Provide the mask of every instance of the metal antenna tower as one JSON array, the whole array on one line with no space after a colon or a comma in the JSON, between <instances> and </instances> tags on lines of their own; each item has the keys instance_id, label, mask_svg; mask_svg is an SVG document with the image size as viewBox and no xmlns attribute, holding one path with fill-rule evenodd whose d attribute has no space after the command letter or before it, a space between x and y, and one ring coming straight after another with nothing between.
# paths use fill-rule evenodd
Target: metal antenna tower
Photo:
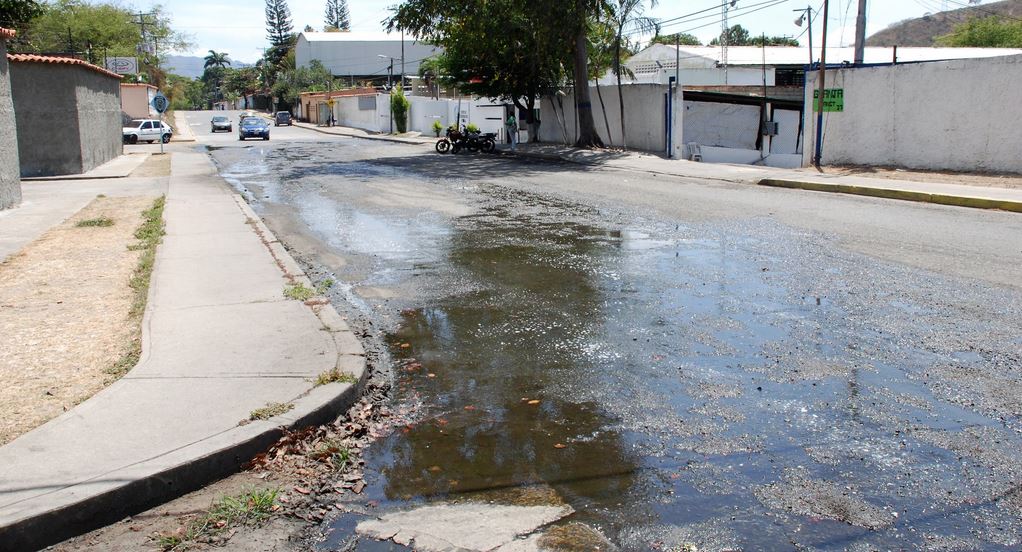
<instances>
[{"instance_id":1,"label":"metal antenna tower","mask_svg":"<svg viewBox=\"0 0 1022 552\"><path fill-rule=\"evenodd\" d=\"M722 3L722 17L721 22L722 26L721 41L721 63L724 69L724 85L728 86L728 50L730 39L730 31L728 19L728 14L729 10L736 2L736 0Z\"/></svg>"}]
</instances>

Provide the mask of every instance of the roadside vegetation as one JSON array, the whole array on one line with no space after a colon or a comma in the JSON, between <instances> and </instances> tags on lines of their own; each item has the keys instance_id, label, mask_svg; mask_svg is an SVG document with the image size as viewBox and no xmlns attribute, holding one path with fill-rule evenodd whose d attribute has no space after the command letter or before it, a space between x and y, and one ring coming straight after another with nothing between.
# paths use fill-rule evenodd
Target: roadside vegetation
<instances>
[{"instance_id":1,"label":"roadside vegetation","mask_svg":"<svg viewBox=\"0 0 1022 552\"><path fill-rule=\"evenodd\" d=\"M143 212L143 221L133 235L138 242L128 246L129 250L142 252L135 270L128 283L134 294L129 312L129 321L133 329L129 350L113 365L106 372L117 380L133 368L141 356L141 321L146 308L149 288L156 255L156 249L164 234L163 212L165 204L165 197L160 196L150 208Z\"/></svg>"},{"instance_id":2,"label":"roadside vegetation","mask_svg":"<svg viewBox=\"0 0 1022 552\"><path fill-rule=\"evenodd\" d=\"M317 387L331 383L342 383L355 384L359 382L358 378L353 375L335 368L333 369L319 374L315 381L315 386Z\"/></svg>"},{"instance_id":3,"label":"roadside vegetation","mask_svg":"<svg viewBox=\"0 0 1022 552\"><path fill-rule=\"evenodd\" d=\"M315 288L311 288L305 285L301 281L286 285L283 291L283 295L289 299L305 302L317 296L325 294L334 284L333 279L327 279L317 284Z\"/></svg>"},{"instance_id":4,"label":"roadside vegetation","mask_svg":"<svg viewBox=\"0 0 1022 552\"><path fill-rule=\"evenodd\" d=\"M80 221L74 226L81 228L84 227L108 227L114 225L114 220L106 216L97 217Z\"/></svg>"},{"instance_id":5,"label":"roadside vegetation","mask_svg":"<svg viewBox=\"0 0 1022 552\"><path fill-rule=\"evenodd\" d=\"M283 414L293 409L295 405L292 403L268 403L265 407L254 410L250 413L250 421L261 420L266 420Z\"/></svg>"},{"instance_id":6,"label":"roadside vegetation","mask_svg":"<svg viewBox=\"0 0 1022 552\"><path fill-rule=\"evenodd\" d=\"M158 533L153 535L153 539L163 551L167 552L182 549L190 543L205 543L216 544L220 542L219 535L239 526L256 526L262 524L281 508L277 501L279 489L267 489L263 490L253 490L237 496L226 496L213 503L208 512L173 533Z\"/></svg>"}]
</instances>

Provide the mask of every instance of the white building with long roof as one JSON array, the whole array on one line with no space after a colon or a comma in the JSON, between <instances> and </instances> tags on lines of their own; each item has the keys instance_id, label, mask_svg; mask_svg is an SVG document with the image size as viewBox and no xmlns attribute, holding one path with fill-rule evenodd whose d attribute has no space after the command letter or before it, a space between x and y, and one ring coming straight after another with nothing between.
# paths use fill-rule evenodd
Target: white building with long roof
<instances>
[{"instance_id":1,"label":"white building with long roof","mask_svg":"<svg viewBox=\"0 0 1022 552\"><path fill-rule=\"evenodd\" d=\"M363 80L369 79L385 82L393 59L392 74L396 80L403 70L406 75L417 75L419 64L424 60L443 51L438 47L426 44L406 36L403 41L400 33L364 32L303 32L298 37L296 47L296 64L300 67L308 66L312 60L318 60L336 77Z\"/></svg>"},{"instance_id":2,"label":"white building with long roof","mask_svg":"<svg viewBox=\"0 0 1022 552\"><path fill-rule=\"evenodd\" d=\"M634 76L622 76L623 81L642 83L667 83L680 65L680 81L683 86L763 86L765 77L767 86L803 85L804 70L811 60L818 62L820 58L820 48L814 48L811 54L807 47L760 47L750 46L728 47L727 64L723 63L723 49L718 46L679 46L654 44L633 56L624 64ZM1022 54L1022 49L992 48L866 47L864 64L912 63L934 61L997 57ZM827 47L827 66L851 63L854 58L854 47L837 48ZM608 74L600 83L612 83L615 77Z\"/></svg>"}]
</instances>

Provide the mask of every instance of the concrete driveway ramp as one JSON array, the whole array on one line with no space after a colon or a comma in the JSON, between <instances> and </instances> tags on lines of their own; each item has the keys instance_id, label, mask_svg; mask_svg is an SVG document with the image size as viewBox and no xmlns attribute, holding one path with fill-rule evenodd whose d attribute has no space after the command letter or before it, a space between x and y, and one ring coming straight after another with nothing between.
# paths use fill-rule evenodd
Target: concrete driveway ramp
<instances>
[{"instance_id":1,"label":"concrete driveway ramp","mask_svg":"<svg viewBox=\"0 0 1022 552\"><path fill-rule=\"evenodd\" d=\"M522 506L473 504L446 504L422 507L414 510L389 513L376 520L367 520L358 524L356 531L359 535L382 540L392 540L396 543L411 547L420 552L502 551L500 552L539 550L537 536L522 541L520 537L530 535L543 527L575 512L570 506Z\"/></svg>"}]
</instances>

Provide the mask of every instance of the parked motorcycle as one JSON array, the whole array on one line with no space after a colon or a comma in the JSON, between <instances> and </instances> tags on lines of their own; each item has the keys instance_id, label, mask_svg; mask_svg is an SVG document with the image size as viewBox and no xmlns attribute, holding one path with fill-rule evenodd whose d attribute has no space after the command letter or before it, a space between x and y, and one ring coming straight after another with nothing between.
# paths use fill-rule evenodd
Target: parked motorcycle
<instances>
[{"instance_id":1,"label":"parked motorcycle","mask_svg":"<svg viewBox=\"0 0 1022 552\"><path fill-rule=\"evenodd\" d=\"M438 140L435 146L436 151L442 154L449 153L459 153L463 148L473 153L481 151L485 153L492 153L496 148L496 134L492 133L469 132L466 128L458 129L452 126L447 129L445 137Z\"/></svg>"}]
</instances>

